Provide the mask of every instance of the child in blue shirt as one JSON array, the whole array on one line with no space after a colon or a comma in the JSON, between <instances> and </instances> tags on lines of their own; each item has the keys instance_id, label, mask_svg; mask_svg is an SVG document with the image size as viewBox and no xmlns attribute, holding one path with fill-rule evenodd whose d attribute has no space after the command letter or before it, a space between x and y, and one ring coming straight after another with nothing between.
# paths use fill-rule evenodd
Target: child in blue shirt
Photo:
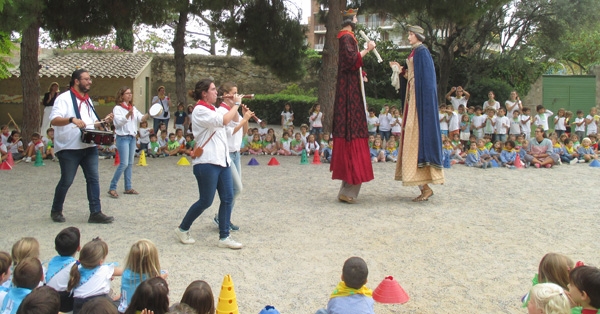
<instances>
[{"instance_id":1,"label":"child in blue shirt","mask_svg":"<svg viewBox=\"0 0 600 314\"><path fill-rule=\"evenodd\" d=\"M365 261L359 257L351 257L345 261L342 271L342 280L335 289L331 295L327 306L327 310L321 309L315 314L336 314L359 313L374 313L374 301L372 297L372 291L365 286L368 275L368 269Z\"/></svg>"},{"instance_id":2,"label":"child in blue shirt","mask_svg":"<svg viewBox=\"0 0 600 314\"><path fill-rule=\"evenodd\" d=\"M15 314L24 298L35 288L39 285L40 281L43 280L43 271L41 263L38 258L28 257L19 262L14 269L12 285L9 289L7 294L1 304L0 313Z\"/></svg>"},{"instance_id":3,"label":"child in blue shirt","mask_svg":"<svg viewBox=\"0 0 600 314\"><path fill-rule=\"evenodd\" d=\"M60 299L60 311L64 313L73 311L73 297L67 290L68 283L70 276L70 271L76 260L75 255L80 249L80 232L78 228L74 227L68 227L59 232L55 239L55 249L59 255L52 258L48 264L48 269L45 278L46 285L51 287L59 293Z\"/></svg>"},{"instance_id":4,"label":"child in blue shirt","mask_svg":"<svg viewBox=\"0 0 600 314\"><path fill-rule=\"evenodd\" d=\"M517 154L514 148L515 145L513 141L509 140L504 144L504 148L500 154L500 160L502 164L502 166L504 166L508 168L515 168L514 163L516 159Z\"/></svg>"},{"instance_id":5,"label":"child in blue shirt","mask_svg":"<svg viewBox=\"0 0 600 314\"><path fill-rule=\"evenodd\" d=\"M183 103L179 103L177 109L177 110L174 114L175 118L174 123L174 130L181 129L183 132L185 129L184 125L186 124L188 117L187 113L184 110L184 105Z\"/></svg>"}]
</instances>

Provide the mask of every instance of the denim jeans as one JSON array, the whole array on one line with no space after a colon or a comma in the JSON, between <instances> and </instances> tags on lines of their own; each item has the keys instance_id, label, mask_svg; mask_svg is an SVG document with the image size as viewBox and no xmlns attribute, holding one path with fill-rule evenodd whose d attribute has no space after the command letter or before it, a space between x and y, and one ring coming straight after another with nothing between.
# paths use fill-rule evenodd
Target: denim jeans
<instances>
[{"instance_id":1,"label":"denim jeans","mask_svg":"<svg viewBox=\"0 0 600 314\"><path fill-rule=\"evenodd\" d=\"M61 173L61 177L56 187L51 211L61 213L63 210L63 206L66 195L76 175L78 167L81 167L86 180L87 195L90 213L101 212L100 194L98 164L98 151L96 147L85 148L87 149L61 150L55 154L59 158L59 162Z\"/></svg>"},{"instance_id":2,"label":"denim jeans","mask_svg":"<svg viewBox=\"0 0 600 314\"><path fill-rule=\"evenodd\" d=\"M134 160L134 156L136 148L136 138L130 135L124 136L117 135L116 141L116 145L120 158L120 163L118 167L115 172L110 184L109 190L117 190L117 184L124 171L125 191L130 190L132 187L131 179Z\"/></svg>"},{"instance_id":3,"label":"denim jeans","mask_svg":"<svg viewBox=\"0 0 600 314\"><path fill-rule=\"evenodd\" d=\"M385 131L380 130L380 132L379 132L381 136L382 140L387 142L390 138L391 134L391 130Z\"/></svg>"},{"instance_id":4,"label":"denim jeans","mask_svg":"<svg viewBox=\"0 0 600 314\"><path fill-rule=\"evenodd\" d=\"M168 125L169 119L164 119L154 118L153 121L153 125L154 135L155 133L158 137L159 135L157 132L159 128L159 126L161 122L165 124L168 131Z\"/></svg>"},{"instance_id":5,"label":"denim jeans","mask_svg":"<svg viewBox=\"0 0 600 314\"><path fill-rule=\"evenodd\" d=\"M218 191L220 200L218 216L219 222L219 234L221 239L229 237L229 228L233 199L233 185L230 167L223 167L212 164L197 164L193 166L193 171L197 181L200 196L198 201L191 205L181 223L179 228L185 231L189 230L192 224L205 210L211 206L216 192Z\"/></svg>"},{"instance_id":6,"label":"denim jeans","mask_svg":"<svg viewBox=\"0 0 600 314\"><path fill-rule=\"evenodd\" d=\"M494 134L493 139L494 142L498 141L505 142L506 142L507 138L507 134Z\"/></svg>"},{"instance_id":7,"label":"denim jeans","mask_svg":"<svg viewBox=\"0 0 600 314\"><path fill-rule=\"evenodd\" d=\"M240 155L239 151L228 154L230 155L231 163L230 167L232 172L233 188L233 193L234 201L233 199L232 210L235 204L235 199L241 192L243 188L241 178L241 174Z\"/></svg>"}]
</instances>

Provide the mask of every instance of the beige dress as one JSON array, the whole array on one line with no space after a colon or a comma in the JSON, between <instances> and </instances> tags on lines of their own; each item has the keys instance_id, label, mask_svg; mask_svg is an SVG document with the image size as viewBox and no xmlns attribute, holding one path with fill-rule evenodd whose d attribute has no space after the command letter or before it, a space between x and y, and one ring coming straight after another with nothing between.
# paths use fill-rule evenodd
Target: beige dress
<instances>
[{"instance_id":1,"label":"beige dress","mask_svg":"<svg viewBox=\"0 0 600 314\"><path fill-rule=\"evenodd\" d=\"M414 69L413 56L407 59L407 69L406 73L407 85L407 92L403 115L404 126L403 126L395 175L395 180L402 181L404 186L412 186L428 184L444 184L444 176L443 169L439 169L431 166L418 167L419 127L419 122L416 109L415 91L414 82Z\"/></svg>"}]
</instances>

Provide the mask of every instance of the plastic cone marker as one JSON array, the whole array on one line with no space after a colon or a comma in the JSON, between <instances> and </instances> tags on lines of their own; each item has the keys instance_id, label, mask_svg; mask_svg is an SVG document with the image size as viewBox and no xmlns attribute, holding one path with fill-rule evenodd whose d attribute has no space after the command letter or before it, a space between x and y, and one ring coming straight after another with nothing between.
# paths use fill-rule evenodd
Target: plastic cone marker
<instances>
[{"instance_id":1,"label":"plastic cone marker","mask_svg":"<svg viewBox=\"0 0 600 314\"><path fill-rule=\"evenodd\" d=\"M492 159L491 162L492 167L496 168L500 167L499 166L495 159Z\"/></svg>"},{"instance_id":2,"label":"plastic cone marker","mask_svg":"<svg viewBox=\"0 0 600 314\"><path fill-rule=\"evenodd\" d=\"M12 170L12 166L6 161L1 163L0 164L0 170Z\"/></svg>"},{"instance_id":3,"label":"plastic cone marker","mask_svg":"<svg viewBox=\"0 0 600 314\"><path fill-rule=\"evenodd\" d=\"M396 280L394 280L392 276L388 276L383 280L373 292L373 298L376 302L380 303L397 304L403 304L409 301L409 297L407 293L402 288Z\"/></svg>"},{"instance_id":4,"label":"plastic cone marker","mask_svg":"<svg viewBox=\"0 0 600 314\"><path fill-rule=\"evenodd\" d=\"M147 166L146 159L145 151L143 150L142 149L140 156L138 164L138 166Z\"/></svg>"},{"instance_id":5,"label":"plastic cone marker","mask_svg":"<svg viewBox=\"0 0 600 314\"><path fill-rule=\"evenodd\" d=\"M11 152L9 152L7 157L6 161L10 166L11 168L11 170L14 165L15 164L13 156Z\"/></svg>"},{"instance_id":6,"label":"plastic cone marker","mask_svg":"<svg viewBox=\"0 0 600 314\"><path fill-rule=\"evenodd\" d=\"M596 159L594 159L590 164L589 166L592 167L600 167L600 161L599 161Z\"/></svg>"},{"instance_id":7,"label":"plastic cone marker","mask_svg":"<svg viewBox=\"0 0 600 314\"><path fill-rule=\"evenodd\" d=\"M259 165L258 161L254 158L251 158L249 162L248 163L249 166L257 166Z\"/></svg>"},{"instance_id":8,"label":"plastic cone marker","mask_svg":"<svg viewBox=\"0 0 600 314\"><path fill-rule=\"evenodd\" d=\"M301 160L300 164L304 165L309 164L307 156L306 150L302 150L301 159Z\"/></svg>"},{"instance_id":9,"label":"plastic cone marker","mask_svg":"<svg viewBox=\"0 0 600 314\"><path fill-rule=\"evenodd\" d=\"M320 155L318 151L315 151L313 159L312 164L321 164Z\"/></svg>"},{"instance_id":10,"label":"plastic cone marker","mask_svg":"<svg viewBox=\"0 0 600 314\"><path fill-rule=\"evenodd\" d=\"M177 165L182 166L189 166L190 164L190 163L185 156L183 157L181 157L179 161L178 160Z\"/></svg>"},{"instance_id":11,"label":"plastic cone marker","mask_svg":"<svg viewBox=\"0 0 600 314\"><path fill-rule=\"evenodd\" d=\"M517 153L514 163L515 168L516 168L520 169L523 168L523 163L521 161L519 153L518 155Z\"/></svg>"},{"instance_id":12,"label":"plastic cone marker","mask_svg":"<svg viewBox=\"0 0 600 314\"><path fill-rule=\"evenodd\" d=\"M278 161L275 157L272 157L268 163L269 166L276 166L280 165Z\"/></svg>"},{"instance_id":13,"label":"plastic cone marker","mask_svg":"<svg viewBox=\"0 0 600 314\"><path fill-rule=\"evenodd\" d=\"M268 305L266 307L259 312L259 314L280 314L280 313L274 306Z\"/></svg>"},{"instance_id":14,"label":"plastic cone marker","mask_svg":"<svg viewBox=\"0 0 600 314\"><path fill-rule=\"evenodd\" d=\"M218 300L216 312L218 314L239 314L239 311L237 303L236 296L233 283L230 275L226 275L224 278Z\"/></svg>"},{"instance_id":15,"label":"plastic cone marker","mask_svg":"<svg viewBox=\"0 0 600 314\"><path fill-rule=\"evenodd\" d=\"M45 166L45 164L42 157L41 150L37 150L36 153L36 157L34 165L36 167Z\"/></svg>"},{"instance_id":16,"label":"plastic cone marker","mask_svg":"<svg viewBox=\"0 0 600 314\"><path fill-rule=\"evenodd\" d=\"M114 166L118 166L120 163L120 157L119 152L120 151L116 150L115 159L113 165Z\"/></svg>"}]
</instances>

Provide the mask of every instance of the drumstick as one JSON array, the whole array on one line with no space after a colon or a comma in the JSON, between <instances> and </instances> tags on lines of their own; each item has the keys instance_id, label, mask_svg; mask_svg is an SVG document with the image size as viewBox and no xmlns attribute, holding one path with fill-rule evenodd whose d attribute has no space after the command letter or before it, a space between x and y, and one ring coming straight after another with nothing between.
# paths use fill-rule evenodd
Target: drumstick
<instances>
[{"instance_id":1,"label":"drumstick","mask_svg":"<svg viewBox=\"0 0 600 314\"><path fill-rule=\"evenodd\" d=\"M376 48L373 48L373 51L377 58L378 62L379 63L383 62L383 60L378 52ZM359 33L364 40L368 42L371 41L368 37L364 32L365 31L360 30Z\"/></svg>"},{"instance_id":2,"label":"drumstick","mask_svg":"<svg viewBox=\"0 0 600 314\"><path fill-rule=\"evenodd\" d=\"M16 122L14 120L10 113L7 113L10 119L10 120L14 125L17 129L20 129Z\"/></svg>"},{"instance_id":3,"label":"drumstick","mask_svg":"<svg viewBox=\"0 0 600 314\"><path fill-rule=\"evenodd\" d=\"M104 119L99 121L98 121L91 124L86 124L86 127L91 126L96 126L94 125L98 123L102 124L106 122L105 121ZM71 128L75 129L73 128L79 128L77 127L79 126L75 125Z\"/></svg>"}]
</instances>

